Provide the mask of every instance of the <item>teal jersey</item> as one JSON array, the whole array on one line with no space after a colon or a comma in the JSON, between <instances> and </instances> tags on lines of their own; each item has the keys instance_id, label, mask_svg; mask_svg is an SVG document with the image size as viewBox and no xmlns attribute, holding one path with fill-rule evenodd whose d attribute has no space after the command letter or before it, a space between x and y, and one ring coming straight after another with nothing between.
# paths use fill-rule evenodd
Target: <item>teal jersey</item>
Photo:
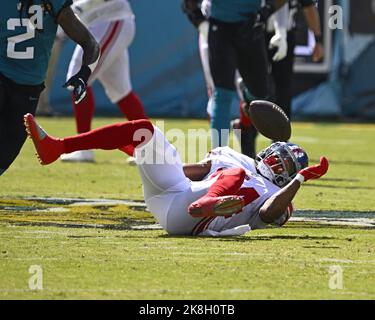
<instances>
[{"instance_id":1,"label":"teal jersey","mask_svg":"<svg viewBox=\"0 0 375 320\"><path fill-rule=\"evenodd\" d=\"M44 82L48 66L50 56L57 30L57 24L55 19L61 9L71 4L72 0L53 0L45 1L49 8L44 8L42 0L34 0L27 15L25 8L20 18L20 2L17 0L7 0L2 2L2 6L0 12L0 73L19 84L28 85L37 85Z\"/></svg>"},{"instance_id":2,"label":"teal jersey","mask_svg":"<svg viewBox=\"0 0 375 320\"><path fill-rule=\"evenodd\" d=\"M212 0L211 9L211 17L224 22L238 22L245 21L248 19L247 15L256 13L260 9L262 4L262 0Z\"/></svg>"}]
</instances>

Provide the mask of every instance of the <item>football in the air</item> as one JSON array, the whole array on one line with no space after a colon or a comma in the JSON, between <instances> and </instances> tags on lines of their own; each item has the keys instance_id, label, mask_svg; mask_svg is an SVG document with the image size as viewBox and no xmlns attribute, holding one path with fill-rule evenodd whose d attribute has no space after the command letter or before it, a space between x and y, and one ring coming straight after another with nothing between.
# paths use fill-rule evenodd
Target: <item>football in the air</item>
<instances>
[{"instance_id":1,"label":"football in the air","mask_svg":"<svg viewBox=\"0 0 375 320\"><path fill-rule=\"evenodd\" d=\"M274 141L288 141L291 136L291 125L289 120L287 116L283 110L279 106L274 103L268 101L262 100L253 100L248 107L248 112L251 120L253 124L259 132L266 137Z\"/></svg>"}]
</instances>

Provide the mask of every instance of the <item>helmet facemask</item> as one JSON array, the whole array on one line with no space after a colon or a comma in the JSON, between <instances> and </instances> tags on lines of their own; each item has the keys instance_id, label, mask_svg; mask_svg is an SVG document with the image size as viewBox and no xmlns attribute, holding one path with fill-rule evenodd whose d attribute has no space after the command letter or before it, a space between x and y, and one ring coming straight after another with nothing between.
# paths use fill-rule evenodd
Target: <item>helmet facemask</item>
<instances>
[{"instance_id":1,"label":"helmet facemask","mask_svg":"<svg viewBox=\"0 0 375 320\"><path fill-rule=\"evenodd\" d=\"M296 145L283 142L276 142L258 154L256 158L258 171L266 178L278 186L283 187L292 180L301 169L307 166L307 154L300 148Z\"/></svg>"}]
</instances>

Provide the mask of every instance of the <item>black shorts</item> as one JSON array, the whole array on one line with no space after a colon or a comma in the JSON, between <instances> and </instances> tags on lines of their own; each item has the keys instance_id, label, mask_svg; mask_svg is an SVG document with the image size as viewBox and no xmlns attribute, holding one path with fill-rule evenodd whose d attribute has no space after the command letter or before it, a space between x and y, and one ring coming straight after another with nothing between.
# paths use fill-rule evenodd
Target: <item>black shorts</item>
<instances>
[{"instance_id":1,"label":"black shorts","mask_svg":"<svg viewBox=\"0 0 375 320\"><path fill-rule=\"evenodd\" d=\"M251 22L242 23L227 23L214 19L210 19L210 26L208 40L210 69L215 86L231 90L235 90L235 71L238 70L243 79L246 86L255 97L260 98L266 98L268 95L268 61L265 41L264 28L260 27L254 29Z\"/></svg>"},{"instance_id":2,"label":"black shorts","mask_svg":"<svg viewBox=\"0 0 375 320\"><path fill-rule=\"evenodd\" d=\"M44 88L44 83L36 86L20 85L7 78L0 73L0 174L7 170L16 158L20 151L27 137L23 120L23 116L27 113L35 114L37 108L39 97Z\"/></svg>"}]
</instances>

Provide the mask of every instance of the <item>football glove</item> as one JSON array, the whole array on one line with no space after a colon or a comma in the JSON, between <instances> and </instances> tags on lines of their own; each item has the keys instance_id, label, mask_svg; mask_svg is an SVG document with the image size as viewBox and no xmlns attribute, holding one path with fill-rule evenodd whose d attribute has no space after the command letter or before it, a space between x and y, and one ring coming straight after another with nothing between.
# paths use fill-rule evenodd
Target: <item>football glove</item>
<instances>
[{"instance_id":1,"label":"football glove","mask_svg":"<svg viewBox=\"0 0 375 320\"><path fill-rule=\"evenodd\" d=\"M78 73L70 78L64 85L63 87L68 89L73 90L75 104L79 104L86 96L87 83L90 76L92 72L89 66L83 65Z\"/></svg>"},{"instance_id":2,"label":"football glove","mask_svg":"<svg viewBox=\"0 0 375 320\"><path fill-rule=\"evenodd\" d=\"M320 159L320 164L319 164L305 168L299 171L295 179L302 183L309 180L314 179L318 179L327 173L329 167L329 163L327 159L328 158L322 157Z\"/></svg>"},{"instance_id":3,"label":"football glove","mask_svg":"<svg viewBox=\"0 0 375 320\"><path fill-rule=\"evenodd\" d=\"M280 32L279 32L274 35L271 39L269 45L269 49L277 49L273 57L272 56L272 60L276 62L281 60L285 58L287 54L288 48L287 39L287 35L286 30L284 31Z\"/></svg>"}]
</instances>

